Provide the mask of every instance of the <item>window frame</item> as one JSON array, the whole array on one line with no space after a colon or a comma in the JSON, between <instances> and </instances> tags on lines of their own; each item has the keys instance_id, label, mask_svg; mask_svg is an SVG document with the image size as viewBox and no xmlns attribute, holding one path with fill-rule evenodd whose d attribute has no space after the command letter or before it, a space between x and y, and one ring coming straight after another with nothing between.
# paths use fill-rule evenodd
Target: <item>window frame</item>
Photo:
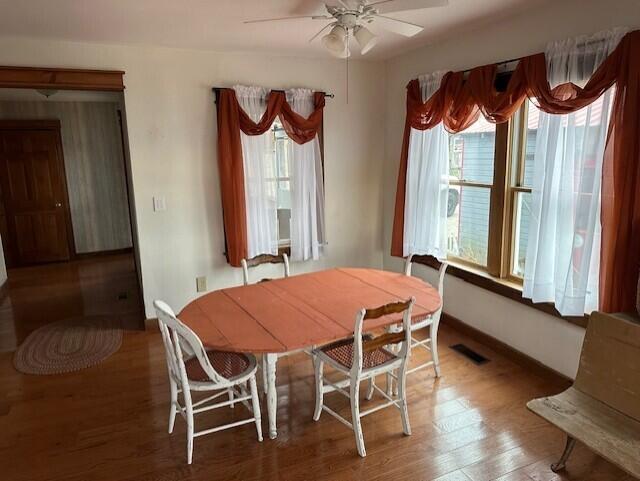
<instances>
[{"instance_id":1,"label":"window frame","mask_svg":"<svg viewBox=\"0 0 640 481\"><path fill-rule=\"evenodd\" d=\"M508 122L496 124L493 185L466 181L450 181L450 185L490 188L489 224L487 260L487 266L482 266L449 254L447 260L450 264L448 274L487 290L550 315L561 318L580 327L586 327L590 316L562 316L552 303L533 303L530 299L522 298L522 288L523 278L514 275L514 252L516 224L516 204L519 193L532 193L532 188L524 185L528 105L526 101ZM438 270L442 263L433 256L414 255L412 261Z\"/></svg>"},{"instance_id":2,"label":"window frame","mask_svg":"<svg viewBox=\"0 0 640 481\"><path fill-rule=\"evenodd\" d=\"M291 140L286 133L285 129L281 125L279 119L276 119L269 130L273 132L274 137L273 141L274 149L274 158L277 159L278 141L283 139L278 139L277 134L279 131L284 133L287 141L291 142ZM291 176L283 177L280 176L280 166L278 165L276 159L276 168L275 177L266 178L267 181L274 182L276 187L276 194L280 189L280 182L287 181L289 182L289 192L291 192ZM279 221L278 224L278 250L290 248L291 244L291 236L287 239L281 239L280 236ZM280 123L280 127L276 126ZM275 210L279 210L277 206Z\"/></svg>"},{"instance_id":3,"label":"window frame","mask_svg":"<svg viewBox=\"0 0 640 481\"><path fill-rule=\"evenodd\" d=\"M491 206L493 203L493 194L495 187L495 150L494 153L494 175L492 184L475 181L470 181L462 179L458 180L452 180L449 178L449 185L459 186L461 195L463 187L468 187L472 188L485 189L489 190L490 203L489 201L490 206L488 232L488 239L487 266L485 266L459 256L451 255L447 251L447 259L452 260L459 264L468 266L472 268L483 270L487 270L489 263L489 254L491 238ZM495 148L497 148L498 134L498 125L496 125L495 144ZM459 203L458 208L461 213L461 208ZM451 174L449 170L449 177L451 177Z\"/></svg>"},{"instance_id":4,"label":"window frame","mask_svg":"<svg viewBox=\"0 0 640 481\"><path fill-rule=\"evenodd\" d=\"M317 135L319 144L321 164L322 174L322 179L323 187L325 187L325 164L324 141L324 123L322 122L318 130ZM282 255L284 253L291 256L291 239L290 237L286 243L281 242L278 231L278 255ZM291 184L291 177L279 177L277 174L276 177L267 179L276 183L276 191L278 183L282 180L288 180ZM275 137L275 124L281 120L277 118L269 129L273 131ZM292 141L288 136L285 129L282 127L281 129L290 141ZM275 152L277 139L274 138L274 156ZM226 240L225 242L225 256L226 254Z\"/></svg>"},{"instance_id":5,"label":"window frame","mask_svg":"<svg viewBox=\"0 0 640 481\"><path fill-rule=\"evenodd\" d=\"M531 193L532 189L524 185L527 125L527 105L525 102L511 120L496 124L493 184L465 180L449 181L450 185L484 188L490 191L489 220L487 250L487 265L484 266L454 255L448 255L448 259L460 264L486 271L490 276L522 284L523 278L514 275L514 253L516 222L516 201L519 193Z\"/></svg>"},{"instance_id":6,"label":"window frame","mask_svg":"<svg viewBox=\"0 0 640 481\"><path fill-rule=\"evenodd\" d=\"M509 242L507 235L508 224L506 217L511 209L505 205L508 186L510 147L512 136L511 121L503 123L496 124L493 169L493 180L491 184L482 182L459 180L449 180L449 185L464 187L472 187L488 189L490 197L487 248L487 262L486 266L481 265L457 256L448 254L447 258L459 264L464 265L487 272L490 275L501 279L506 277L505 255L507 250L506 246Z\"/></svg>"},{"instance_id":7,"label":"window frame","mask_svg":"<svg viewBox=\"0 0 640 481\"><path fill-rule=\"evenodd\" d=\"M511 149L510 161L508 160L512 171L508 176L507 198L508 205L508 223L507 227L510 233L510 241L508 247L507 255L508 263L506 272L502 271L505 277L515 282L522 283L524 279L514 273L516 262L514 257L516 238L516 231L518 219L516 218L517 206L517 199L520 194L532 194L532 187L527 187L524 182L527 140L528 130L528 104L529 100L526 100L521 107L509 123L511 127L511 133L509 141L509 145Z\"/></svg>"}]
</instances>

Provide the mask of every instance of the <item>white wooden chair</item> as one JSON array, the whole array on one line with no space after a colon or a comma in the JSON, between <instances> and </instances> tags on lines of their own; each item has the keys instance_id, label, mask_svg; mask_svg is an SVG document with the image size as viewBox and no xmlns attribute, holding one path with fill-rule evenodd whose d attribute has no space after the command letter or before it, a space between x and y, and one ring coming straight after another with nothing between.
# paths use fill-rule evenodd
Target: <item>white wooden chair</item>
<instances>
[{"instance_id":1,"label":"white wooden chair","mask_svg":"<svg viewBox=\"0 0 640 481\"><path fill-rule=\"evenodd\" d=\"M361 424L361 418L389 406L396 406L400 411L402 420L403 430L406 435L411 435L406 396L406 375L411 346L411 313L415 298L402 302L393 303L374 309L362 309L357 313L353 338L336 342L313 351L316 389L316 404L313 419L318 421L322 411L326 411L348 427L354 430L357 449L360 456L365 457L366 453ZM403 311L403 331L395 333L386 333L376 338L368 336L363 339L362 333L364 321ZM334 391L338 392L350 399L351 409L351 423L324 404L324 394ZM388 401L363 412L360 411L359 400L360 382L369 379L367 398L371 399L374 389ZM396 378L396 373L399 387L397 396L392 397L377 387L373 381L376 376L385 373ZM323 374L323 367L326 363L348 378L336 383L327 380ZM398 352L392 352L383 346L402 343ZM344 389L349 385L349 393Z\"/></svg>"},{"instance_id":2,"label":"white wooden chair","mask_svg":"<svg viewBox=\"0 0 640 481\"><path fill-rule=\"evenodd\" d=\"M243 258L241 260L241 264L243 271L243 283L245 286L250 284L249 272L249 268L268 263L272 264L283 263L283 277L286 278L290 276L289 258L285 252L280 255L274 255L266 254L260 255L248 260ZM258 367L261 368L262 374L263 393L267 394L267 364L263 356L262 361ZM272 279L269 278L264 278L257 282L266 282Z\"/></svg>"},{"instance_id":3,"label":"white wooden chair","mask_svg":"<svg viewBox=\"0 0 640 481\"><path fill-rule=\"evenodd\" d=\"M412 325L412 332L429 327L429 336L425 339L421 340L412 336L411 343L412 348L419 347L429 351L431 355L431 360L413 367L408 370L407 375L433 365L436 377L440 377L440 365L438 353L438 344L437 344L439 324L443 308L443 301L441 307L427 318ZM442 261L439 269L437 289L442 300L443 300L444 277L449 263ZM413 255L409 255L405 261L405 275L411 276ZM388 376L387 383L387 388L389 394L393 388L393 380ZM399 332L403 327L396 325L389 328L389 332Z\"/></svg>"},{"instance_id":4,"label":"white wooden chair","mask_svg":"<svg viewBox=\"0 0 640 481\"><path fill-rule=\"evenodd\" d=\"M249 268L268 263L274 264L279 263L283 263L283 268L284 278L289 277L290 273L288 254L284 253L280 255L272 255L268 254L260 255L248 260L246 259L241 259L241 264L243 271L243 281L244 285L250 285L249 274ZM271 279L263 279L258 282L263 282Z\"/></svg>"},{"instance_id":5,"label":"white wooden chair","mask_svg":"<svg viewBox=\"0 0 640 481\"><path fill-rule=\"evenodd\" d=\"M256 361L254 355L210 350L205 350L198 336L188 327L178 320L169 306L161 301L154 301L165 349L171 392L171 401L168 432L172 434L176 413L180 413L187 421L187 463L192 464L193 438L249 423L255 422L258 440L262 441L261 417L256 382ZM194 415L225 406L233 406L235 402L242 402L254 416L246 419L200 431L194 433ZM197 402L192 401L191 391L221 391ZM225 394L229 396L229 400L211 404L212 402ZM183 403L178 402L182 393ZM185 360L184 354L189 355Z\"/></svg>"}]
</instances>

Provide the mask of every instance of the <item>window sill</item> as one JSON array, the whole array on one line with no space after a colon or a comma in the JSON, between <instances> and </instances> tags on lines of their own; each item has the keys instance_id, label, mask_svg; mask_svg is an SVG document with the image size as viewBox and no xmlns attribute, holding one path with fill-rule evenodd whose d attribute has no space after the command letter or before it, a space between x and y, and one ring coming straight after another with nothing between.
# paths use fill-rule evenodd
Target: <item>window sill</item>
<instances>
[{"instance_id":1,"label":"window sill","mask_svg":"<svg viewBox=\"0 0 640 481\"><path fill-rule=\"evenodd\" d=\"M496 278L481 270L454 261L450 261L447 273L464 281L493 293L510 299L540 311L554 316L581 327L586 328L588 321L588 316L562 316L551 303L534 303L529 299L522 298L522 286L510 280ZM430 267L438 270L441 264L435 257L413 255L413 262Z\"/></svg>"}]
</instances>

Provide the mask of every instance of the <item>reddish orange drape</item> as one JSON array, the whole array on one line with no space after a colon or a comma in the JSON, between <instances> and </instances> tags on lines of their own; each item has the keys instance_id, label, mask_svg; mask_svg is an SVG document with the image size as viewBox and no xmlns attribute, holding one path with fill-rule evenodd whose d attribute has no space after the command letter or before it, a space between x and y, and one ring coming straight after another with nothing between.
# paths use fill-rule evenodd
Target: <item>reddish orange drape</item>
<instances>
[{"instance_id":1,"label":"reddish orange drape","mask_svg":"<svg viewBox=\"0 0 640 481\"><path fill-rule=\"evenodd\" d=\"M250 135L260 135L268 130L278 115L288 136L298 144L303 144L315 138L322 124L323 110L325 103L325 94L317 91L314 95L315 110L307 119L294 112L286 100L285 92L273 91L269 94L266 111L257 124L240 107L233 89L222 89L217 91L218 157L227 259L232 266L239 267L242 259L247 257L247 235L243 159L240 132Z\"/></svg>"},{"instance_id":2,"label":"reddish orange drape","mask_svg":"<svg viewBox=\"0 0 640 481\"><path fill-rule=\"evenodd\" d=\"M528 97L542 110L554 114L567 114L589 105L615 84L616 91L604 161L603 172L601 221L603 229L600 274L600 309L607 311L619 311L632 310L635 303L635 287L640 266L640 150L640 30L626 35L615 50L602 64L582 89L570 83L550 88L548 81L544 54L538 54L521 59L504 92L497 92L495 88L496 64L472 69L466 81L462 72L449 72L443 78L439 89L427 102L422 102L418 80L412 80L407 87L407 110L397 186L391 252L395 256L403 256L404 207L409 138L411 129L429 130L442 121L447 131L458 132L473 124L481 112L492 123L506 122Z\"/></svg>"}]
</instances>

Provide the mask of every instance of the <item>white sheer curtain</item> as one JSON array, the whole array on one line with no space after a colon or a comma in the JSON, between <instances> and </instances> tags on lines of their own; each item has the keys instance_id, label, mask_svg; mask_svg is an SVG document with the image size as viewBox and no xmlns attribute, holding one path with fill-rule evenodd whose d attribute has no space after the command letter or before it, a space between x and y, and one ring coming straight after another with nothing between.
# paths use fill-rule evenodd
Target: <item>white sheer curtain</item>
<instances>
[{"instance_id":1,"label":"white sheer curtain","mask_svg":"<svg viewBox=\"0 0 640 481\"><path fill-rule=\"evenodd\" d=\"M531 214L524 277L523 296L538 302L553 302L561 315L582 315L598 308L598 285L601 230L600 221L600 194L603 158L613 94L611 90L589 106L569 115L554 115L540 112L535 148ZM546 51L548 77L552 88L567 81L583 87L603 61L615 48L626 31L617 29L588 37L583 37L548 44Z\"/></svg>"},{"instance_id":2,"label":"white sheer curtain","mask_svg":"<svg viewBox=\"0 0 640 481\"><path fill-rule=\"evenodd\" d=\"M322 253L322 245L325 241L324 206L324 191L322 162L318 135L313 140L301 145L291 140L288 144L291 174L291 258L295 261L301 261L311 259L318 259ZM306 118L314 111L314 92L309 89L298 88L286 90L286 97L287 101L295 112Z\"/></svg>"},{"instance_id":3,"label":"white sheer curtain","mask_svg":"<svg viewBox=\"0 0 640 481\"><path fill-rule=\"evenodd\" d=\"M274 137L272 132L269 130L262 135L250 136L241 132L241 138L245 184L245 192L247 223L248 251L249 258L262 254L269 254L276 255L278 251L277 202L276 184L275 180L276 168L274 152ZM251 118L254 122L258 122L266 110L267 100L270 89L261 87L233 86L240 106Z\"/></svg>"},{"instance_id":4,"label":"white sheer curtain","mask_svg":"<svg viewBox=\"0 0 640 481\"><path fill-rule=\"evenodd\" d=\"M432 255L440 259L445 259L447 255L447 208L449 185L449 136L441 123L434 128L422 131L411 128L409 143L406 183L403 244L403 256L413 254ZM431 74L419 76L419 80L423 101L427 100L439 88L444 72L436 72Z\"/></svg>"}]
</instances>

